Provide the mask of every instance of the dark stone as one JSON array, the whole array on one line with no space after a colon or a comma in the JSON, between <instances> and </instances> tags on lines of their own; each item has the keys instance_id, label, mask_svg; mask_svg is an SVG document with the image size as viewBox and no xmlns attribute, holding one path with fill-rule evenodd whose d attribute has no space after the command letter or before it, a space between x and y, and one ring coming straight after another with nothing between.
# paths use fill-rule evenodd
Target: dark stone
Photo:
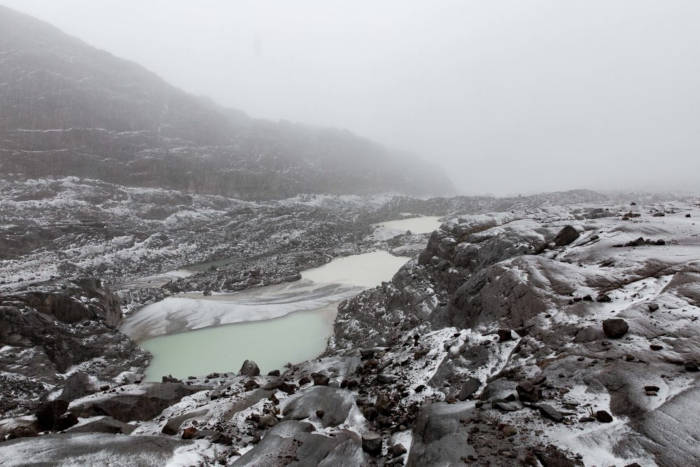
<instances>
[{"instance_id":1,"label":"dark stone","mask_svg":"<svg viewBox=\"0 0 700 467\"><path fill-rule=\"evenodd\" d=\"M77 424L78 424L78 418L74 414L70 413L66 413L61 415L56 422L55 429L58 431L62 431L67 429Z\"/></svg>"},{"instance_id":2,"label":"dark stone","mask_svg":"<svg viewBox=\"0 0 700 467\"><path fill-rule=\"evenodd\" d=\"M648 306L648 308L650 312L654 312L659 310L659 305L655 303L650 303Z\"/></svg>"},{"instance_id":3,"label":"dark stone","mask_svg":"<svg viewBox=\"0 0 700 467\"><path fill-rule=\"evenodd\" d=\"M313 373L312 372L311 377L313 380L315 386L326 386L330 383L330 379L327 375L320 373Z\"/></svg>"},{"instance_id":4,"label":"dark stone","mask_svg":"<svg viewBox=\"0 0 700 467\"><path fill-rule=\"evenodd\" d=\"M123 422L128 422L138 420L149 420L159 414L166 408L178 402L184 397L204 389L202 387L190 386L178 383L149 383L144 386L144 391L137 394L121 393L115 393L103 398L86 401L71 407L71 412L80 417L90 417L98 415L107 415Z\"/></svg>"},{"instance_id":5,"label":"dark stone","mask_svg":"<svg viewBox=\"0 0 700 467\"><path fill-rule=\"evenodd\" d=\"M10 431L7 435L7 440L18 439L16 438L34 437L39 435L36 425L32 424L33 425L21 425L16 427Z\"/></svg>"},{"instance_id":6,"label":"dark stone","mask_svg":"<svg viewBox=\"0 0 700 467\"><path fill-rule=\"evenodd\" d=\"M358 380L350 379L344 379L341 383L340 387L343 388L352 389L350 390L356 389L359 385L360 384L356 381Z\"/></svg>"},{"instance_id":7,"label":"dark stone","mask_svg":"<svg viewBox=\"0 0 700 467\"><path fill-rule=\"evenodd\" d=\"M247 391L251 391L251 390L259 388L261 386L253 379L249 379L251 380L246 381L244 385L244 389Z\"/></svg>"},{"instance_id":8,"label":"dark stone","mask_svg":"<svg viewBox=\"0 0 700 467\"><path fill-rule=\"evenodd\" d=\"M278 387L278 389L290 395L295 393L297 389L297 386L291 383L286 382L282 382Z\"/></svg>"},{"instance_id":9,"label":"dark stone","mask_svg":"<svg viewBox=\"0 0 700 467\"><path fill-rule=\"evenodd\" d=\"M542 394L541 388L537 387L536 385L529 381L523 381L516 386L516 390L518 394L520 400L524 402L529 402L533 403L541 400Z\"/></svg>"},{"instance_id":10,"label":"dark stone","mask_svg":"<svg viewBox=\"0 0 700 467\"><path fill-rule=\"evenodd\" d=\"M382 439L380 435L376 433L370 432L362 437L362 447L364 451L373 456L377 456L381 454L383 444Z\"/></svg>"},{"instance_id":11,"label":"dark stone","mask_svg":"<svg viewBox=\"0 0 700 467\"><path fill-rule=\"evenodd\" d=\"M178 416L179 417L174 417L169 419L163 427L161 431L163 434L170 435L176 435L178 432L180 427L184 420L183 418Z\"/></svg>"},{"instance_id":12,"label":"dark stone","mask_svg":"<svg viewBox=\"0 0 700 467\"><path fill-rule=\"evenodd\" d=\"M606 411L602 410L600 410L595 413L595 417L598 422L605 423L609 423L613 421L613 417Z\"/></svg>"},{"instance_id":13,"label":"dark stone","mask_svg":"<svg viewBox=\"0 0 700 467\"><path fill-rule=\"evenodd\" d=\"M379 374L377 377L377 382L381 384L392 384L396 382L398 378L394 375L386 374Z\"/></svg>"},{"instance_id":14,"label":"dark stone","mask_svg":"<svg viewBox=\"0 0 700 467\"><path fill-rule=\"evenodd\" d=\"M461 389L457 396L457 400L463 401L471 397L478 390L481 385L480 379L469 377L462 385Z\"/></svg>"},{"instance_id":15,"label":"dark stone","mask_svg":"<svg viewBox=\"0 0 700 467\"><path fill-rule=\"evenodd\" d=\"M554 240L555 245L559 247L571 244L573 242L578 239L580 235L578 231L571 225L568 225L563 228L560 231L557 235Z\"/></svg>"},{"instance_id":16,"label":"dark stone","mask_svg":"<svg viewBox=\"0 0 700 467\"><path fill-rule=\"evenodd\" d=\"M212 443L231 446L232 444L232 438L223 433L215 430L210 430L207 429L203 430L197 430L195 434L193 439L209 439Z\"/></svg>"},{"instance_id":17,"label":"dark stone","mask_svg":"<svg viewBox=\"0 0 700 467\"><path fill-rule=\"evenodd\" d=\"M274 376L279 377L280 375L280 370L273 370L268 373L268 376Z\"/></svg>"},{"instance_id":18,"label":"dark stone","mask_svg":"<svg viewBox=\"0 0 700 467\"><path fill-rule=\"evenodd\" d=\"M60 417L65 413L68 408L68 402L58 398L57 400L46 402L39 407L36 413L37 421L37 425L40 431L50 431L56 429Z\"/></svg>"},{"instance_id":19,"label":"dark stone","mask_svg":"<svg viewBox=\"0 0 700 467\"><path fill-rule=\"evenodd\" d=\"M385 394L379 394L376 400L374 405L377 410L381 413L385 415L390 414L393 406L392 400Z\"/></svg>"},{"instance_id":20,"label":"dark stone","mask_svg":"<svg viewBox=\"0 0 700 467\"><path fill-rule=\"evenodd\" d=\"M686 371L691 372L696 372L700 371L700 368L697 362L693 361L687 361L689 362L685 362L684 367Z\"/></svg>"},{"instance_id":21,"label":"dark stone","mask_svg":"<svg viewBox=\"0 0 700 467\"><path fill-rule=\"evenodd\" d=\"M253 361L249 360L245 360L239 372L240 376L241 375L252 377L259 376L260 374L260 370L257 364Z\"/></svg>"},{"instance_id":22,"label":"dark stone","mask_svg":"<svg viewBox=\"0 0 700 467\"><path fill-rule=\"evenodd\" d=\"M197 433L197 429L194 427L188 427L183 430L182 437L182 439L187 439L187 440L195 438L195 437Z\"/></svg>"},{"instance_id":23,"label":"dark stone","mask_svg":"<svg viewBox=\"0 0 700 467\"><path fill-rule=\"evenodd\" d=\"M580 461L571 459L563 452L558 448L552 445L548 445L545 449L538 449L535 453L538 460L539 460L543 467L575 467L585 465Z\"/></svg>"},{"instance_id":24,"label":"dark stone","mask_svg":"<svg viewBox=\"0 0 700 467\"><path fill-rule=\"evenodd\" d=\"M414 352L414 360L418 360L425 356L429 353L430 349L426 347L421 347Z\"/></svg>"},{"instance_id":25,"label":"dark stone","mask_svg":"<svg viewBox=\"0 0 700 467\"><path fill-rule=\"evenodd\" d=\"M390 447L388 452L394 457L398 457L406 453L407 451L405 447L402 444L398 443Z\"/></svg>"},{"instance_id":26,"label":"dark stone","mask_svg":"<svg viewBox=\"0 0 700 467\"><path fill-rule=\"evenodd\" d=\"M662 346L658 344L651 344L650 347L651 350L654 351L659 351L663 349L663 346Z\"/></svg>"},{"instance_id":27,"label":"dark stone","mask_svg":"<svg viewBox=\"0 0 700 467\"><path fill-rule=\"evenodd\" d=\"M368 348L370 349L360 349L360 353L361 357L362 360L366 360L374 358L377 349L373 348Z\"/></svg>"},{"instance_id":28,"label":"dark stone","mask_svg":"<svg viewBox=\"0 0 700 467\"><path fill-rule=\"evenodd\" d=\"M603 321L603 331L608 338L615 339L623 337L628 331L629 327L627 323L624 319L618 318L611 318Z\"/></svg>"},{"instance_id":29,"label":"dark stone","mask_svg":"<svg viewBox=\"0 0 700 467\"><path fill-rule=\"evenodd\" d=\"M499 329L498 331L499 341L502 342L508 341L512 339L512 334L510 329Z\"/></svg>"}]
</instances>

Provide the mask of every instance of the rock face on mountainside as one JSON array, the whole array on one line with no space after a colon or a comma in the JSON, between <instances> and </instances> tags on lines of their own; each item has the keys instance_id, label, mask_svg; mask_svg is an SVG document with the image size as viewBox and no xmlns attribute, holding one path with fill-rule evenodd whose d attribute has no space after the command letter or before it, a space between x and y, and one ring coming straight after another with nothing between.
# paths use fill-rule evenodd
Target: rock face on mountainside
<instances>
[{"instance_id":1,"label":"rock face on mountainside","mask_svg":"<svg viewBox=\"0 0 700 467\"><path fill-rule=\"evenodd\" d=\"M14 177L75 176L97 179L129 185L166 188L251 199L283 198L300 193L374 193L378 191L417 194L450 194L453 190L451 183L440 170L409 155L394 152L344 131L312 128L285 122L269 122L251 119L240 112L227 110L176 89L142 67L93 48L47 24L0 6L0 173Z\"/></svg>"},{"instance_id":2,"label":"rock face on mountainside","mask_svg":"<svg viewBox=\"0 0 700 467\"><path fill-rule=\"evenodd\" d=\"M91 435L105 447L99 454L120 466L132 461L123 450L123 439L133 439L134 450L150 439L161 458L231 465L522 465L565 466L588 465L694 465L698 457L700 377L700 229L693 220L700 216L700 205L687 201L633 205L583 203L569 206L542 205L521 210L453 216L429 237L425 249L397 273L393 280L344 302L339 309L334 335L324 356L262 376L249 361L244 372L192 377L181 382L169 377L162 387L136 383L73 397L71 404L60 404L55 423L78 423L65 433L41 436L41 452L52 452L67 461L87 449L84 440ZM11 438L37 433L33 417L0 420L0 433ZM32 452L32 441L17 440L0 443L0 456L14 466Z\"/></svg>"}]
</instances>

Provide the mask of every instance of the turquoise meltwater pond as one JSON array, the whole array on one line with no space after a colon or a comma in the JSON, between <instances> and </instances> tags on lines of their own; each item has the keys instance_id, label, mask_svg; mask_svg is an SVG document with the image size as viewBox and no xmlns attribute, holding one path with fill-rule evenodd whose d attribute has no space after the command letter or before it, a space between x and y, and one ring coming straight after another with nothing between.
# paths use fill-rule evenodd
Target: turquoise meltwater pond
<instances>
[{"instance_id":1,"label":"turquoise meltwater pond","mask_svg":"<svg viewBox=\"0 0 700 467\"><path fill-rule=\"evenodd\" d=\"M328 338L333 334L333 323L337 304L316 310L300 311L279 318L213 327L153 338L140 343L142 347L152 353L154 357L146 372L146 380L159 381L163 375L172 375L179 378L184 378L191 375L203 375L213 372L237 371L245 359L253 359L263 372L281 368L288 362L294 363L314 358L324 351Z\"/></svg>"},{"instance_id":2,"label":"turquoise meltwater pond","mask_svg":"<svg viewBox=\"0 0 700 467\"><path fill-rule=\"evenodd\" d=\"M296 363L314 358L324 352L328 340L333 334L333 325L338 305L342 300L390 279L409 258L395 256L383 251L338 258L323 266L303 272L301 281L252 289L237 293L206 296L191 293L174 296L145 307L126 319L120 330L136 340L154 356L145 376L148 381L159 381L162 376L170 375L180 378L205 375L212 372L225 372L238 371L245 359L254 360L264 372L281 368L287 363Z\"/></svg>"}]
</instances>

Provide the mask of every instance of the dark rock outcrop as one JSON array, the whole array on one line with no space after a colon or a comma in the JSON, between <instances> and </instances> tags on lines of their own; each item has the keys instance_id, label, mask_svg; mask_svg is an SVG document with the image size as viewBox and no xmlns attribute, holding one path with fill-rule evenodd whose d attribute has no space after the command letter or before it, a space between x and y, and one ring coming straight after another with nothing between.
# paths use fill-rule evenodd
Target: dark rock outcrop
<instances>
[{"instance_id":1,"label":"dark rock outcrop","mask_svg":"<svg viewBox=\"0 0 700 467\"><path fill-rule=\"evenodd\" d=\"M136 420L149 420L159 414L167 407L177 402L184 397L207 388L184 385L179 383L149 383L142 387L136 387L130 392L107 393L96 395L83 401L77 401L70 406L70 411L80 417L89 417L99 415L106 415L123 422L128 422Z\"/></svg>"}]
</instances>

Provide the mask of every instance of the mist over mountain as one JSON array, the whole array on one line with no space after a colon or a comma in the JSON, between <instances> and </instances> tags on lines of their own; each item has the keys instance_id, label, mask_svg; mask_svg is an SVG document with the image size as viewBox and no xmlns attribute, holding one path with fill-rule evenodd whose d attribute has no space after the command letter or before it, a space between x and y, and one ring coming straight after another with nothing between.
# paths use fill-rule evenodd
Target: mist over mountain
<instances>
[{"instance_id":1,"label":"mist over mountain","mask_svg":"<svg viewBox=\"0 0 700 467\"><path fill-rule=\"evenodd\" d=\"M0 6L0 132L3 143L0 149L0 172L17 177L66 176L71 175L139 186L154 186L246 198L280 198L302 193L362 194L384 192L415 194L449 194L455 190L441 170L410 155L393 151L343 130L310 127L283 121L255 120L236 110L222 108L207 99L190 95L172 86L139 65L115 57L64 34L52 26Z\"/></svg>"}]
</instances>

